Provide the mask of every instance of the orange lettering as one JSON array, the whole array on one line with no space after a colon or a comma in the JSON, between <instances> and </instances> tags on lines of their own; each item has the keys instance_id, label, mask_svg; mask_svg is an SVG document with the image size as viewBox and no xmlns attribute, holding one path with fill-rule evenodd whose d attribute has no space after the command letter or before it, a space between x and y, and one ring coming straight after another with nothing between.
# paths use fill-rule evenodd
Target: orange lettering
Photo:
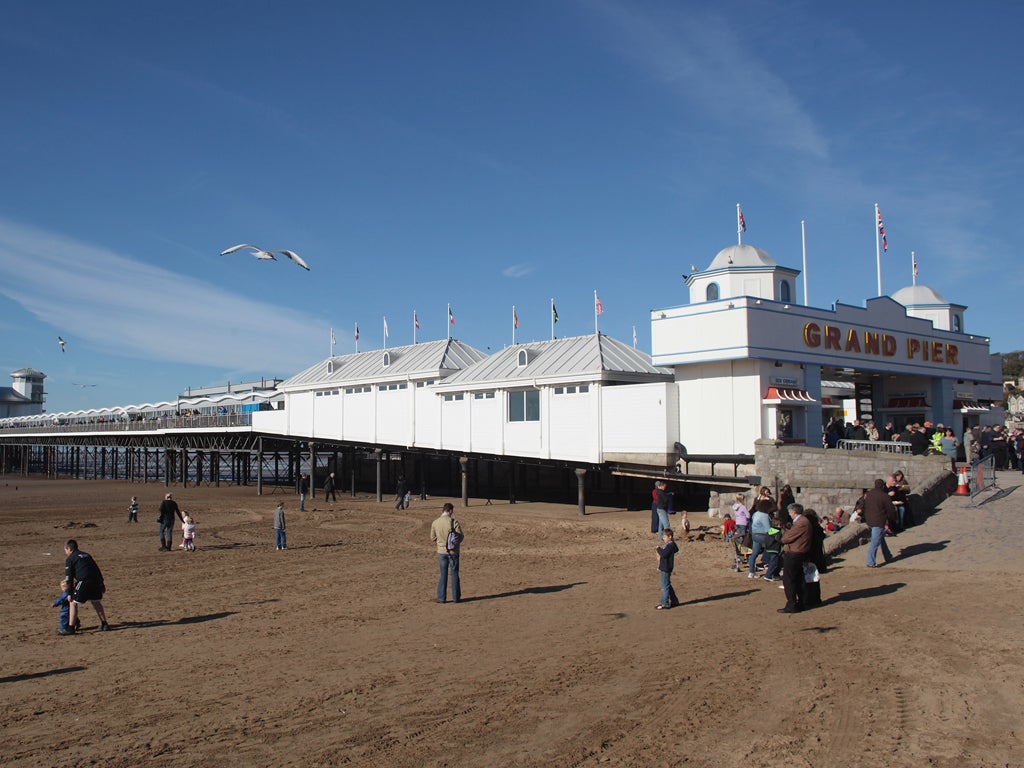
<instances>
[{"instance_id":1,"label":"orange lettering","mask_svg":"<svg viewBox=\"0 0 1024 768\"><path fill-rule=\"evenodd\" d=\"M821 341L820 328L816 323L810 322L804 326L803 334L805 345L812 348L820 346Z\"/></svg>"},{"instance_id":2,"label":"orange lettering","mask_svg":"<svg viewBox=\"0 0 1024 768\"><path fill-rule=\"evenodd\" d=\"M918 352L919 353L921 349L921 346L919 341L915 339L907 339L907 357L912 360Z\"/></svg>"},{"instance_id":3,"label":"orange lettering","mask_svg":"<svg viewBox=\"0 0 1024 768\"><path fill-rule=\"evenodd\" d=\"M935 341L930 344L932 349L931 353L932 361L938 363L943 361L943 343Z\"/></svg>"},{"instance_id":4,"label":"orange lettering","mask_svg":"<svg viewBox=\"0 0 1024 768\"><path fill-rule=\"evenodd\" d=\"M947 344L945 348L946 363L953 365L958 365L958 349L957 345Z\"/></svg>"},{"instance_id":5,"label":"orange lettering","mask_svg":"<svg viewBox=\"0 0 1024 768\"><path fill-rule=\"evenodd\" d=\"M884 333L882 339L882 354L886 357L891 357L895 355L897 347L896 338Z\"/></svg>"},{"instance_id":6,"label":"orange lettering","mask_svg":"<svg viewBox=\"0 0 1024 768\"><path fill-rule=\"evenodd\" d=\"M841 334L840 329L827 325L824 327L825 343L825 349L833 349L839 351L841 350L840 336Z\"/></svg>"},{"instance_id":7,"label":"orange lettering","mask_svg":"<svg viewBox=\"0 0 1024 768\"><path fill-rule=\"evenodd\" d=\"M849 329L847 336L845 351L849 352L854 351L860 353L861 351L858 335L854 329Z\"/></svg>"},{"instance_id":8,"label":"orange lettering","mask_svg":"<svg viewBox=\"0 0 1024 768\"><path fill-rule=\"evenodd\" d=\"M871 354L878 355L880 350L879 343L879 335L880 334L866 331L864 333L864 350L865 354Z\"/></svg>"}]
</instances>

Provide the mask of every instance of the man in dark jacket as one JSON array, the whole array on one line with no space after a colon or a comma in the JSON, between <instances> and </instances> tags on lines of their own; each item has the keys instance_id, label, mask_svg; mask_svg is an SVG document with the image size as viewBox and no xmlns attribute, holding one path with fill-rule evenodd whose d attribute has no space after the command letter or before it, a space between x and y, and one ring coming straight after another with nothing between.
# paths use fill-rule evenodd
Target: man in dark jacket
<instances>
[{"instance_id":1,"label":"man in dark jacket","mask_svg":"<svg viewBox=\"0 0 1024 768\"><path fill-rule=\"evenodd\" d=\"M77 623L79 607L87 602L92 604L101 623L100 630L105 631L110 629L102 600L105 590L102 573L90 554L80 551L76 540L71 539L66 542L64 550L66 556L65 567L65 576L71 590L71 598L68 622L68 628L59 630L59 635L75 634Z\"/></svg>"},{"instance_id":2,"label":"man in dark jacket","mask_svg":"<svg viewBox=\"0 0 1024 768\"><path fill-rule=\"evenodd\" d=\"M792 519L792 526L782 535L783 555L783 583L787 602L784 608L778 609L778 613L794 613L803 610L805 606L804 563L811 549L812 541L812 531L810 523L803 513L804 509L800 503L789 504L789 513Z\"/></svg>"},{"instance_id":3,"label":"man in dark jacket","mask_svg":"<svg viewBox=\"0 0 1024 768\"><path fill-rule=\"evenodd\" d=\"M866 560L868 568L877 567L876 558L877 551L880 545L885 562L891 561L892 556L885 540L885 525L895 525L897 517L895 508L886 490L886 482L881 479L875 479L873 488L864 496L864 504L863 517L866 524L870 526L871 537ZM895 482L893 478L889 476L888 480Z\"/></svg>"},{"instance_id":4,"label":"man in dark jacket","mask_svg":"<svg viewBox=\"0 0 1024 768\"><path fill-rule=\"evenodd\" d=\"M160 504L158 521L160 526L161 551L170 551L171 549L173 534L173 528L175 516L183 523L183 517L176 502L173 499L171 493L167 493L164 500Z\"/></svg>"}]
</instances>

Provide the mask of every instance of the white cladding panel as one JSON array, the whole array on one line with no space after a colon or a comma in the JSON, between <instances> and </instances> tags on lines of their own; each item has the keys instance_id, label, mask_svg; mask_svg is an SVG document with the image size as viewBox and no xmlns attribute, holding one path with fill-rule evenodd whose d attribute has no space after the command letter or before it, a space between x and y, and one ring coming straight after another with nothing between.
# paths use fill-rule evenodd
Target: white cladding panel
<instances>
[{"instance_id":1,"label":"white cladding panel","mask_svg":"<svg viewBox=\"0 0 1024 768\"><path fill-rule=\"evenodd\" d=\"M429 387L415 387L414 402L414 412L415 426L414 445L421 447L439 448L441 441L441 412L442 398L435 394Z\"/></svg>"},{"instance_id":2,"label":"white cladding panel","mask_svg":"<svg viewBox=\"0 0 1024 768\"><path fill-rule=\"evenodd\" d=\"M252 421L253 429L258 431L284 435L290 434L289 429L289 418L290 412L287 410L273 410L269 411L257 411L252 414Z\"/></svg>"},{"instance_id":3,"label":"white cladding panel","mask_svg":"<svg viewBox=\"0 0 1024 768\"><path fill-rule=\"evenodd\" d=\"M466 394L470 409L471 450L476 453L485 453L499 455L503 454L504 399L501 392L481 392ZM493 396L487 398L488 393Z\"/></svg>"},{"instance_id":4,"label":"white cladding panel","mask_svg":"<svg viewBox=\"0 0 1024 768\"><path fill-rule=\"evenodd\" d=\"M374 429L374 412L376 401L375 393L371 387L370 392L347 392L343 389L343 417L344 433L343 438L346 440L375 442ZM356 389L362 390L363 386Z\"/></svg>"},{"instance_id":5,"label":"white cladding panel","mask_svg":"<svg viewBox=\"0 0 1024 768\"><path fill-rule=\"evenodd\" d=\"M601 386L590 384L588 392L581 392L568 393L567 387L545 388L546 397L542 398L542 421L548 434L551 458L584 461L599 461L599 408ZM547 404L548 420L544 420L543 403ZM556 389L562 389L562 394L556 394Z\"/></svg>"},{"instance_id":6,"label":"white cladding panel","mask_svg":"<svg viewBox=\"0 0 1024 768\"><path fill-rule=\"evenodd\" d=\"M527 457L548 458L547 449L543 434L542 427L545 411L545 404L542 397L541 410L541 421L517 422L506 422L505 427L505 445L507 454Z\"/></svg>"},{"instance_id":7,"label":"white cladding panel","mask_svg":"<svg viewBox=\"0 0 1024 768\"><path fill-rule=\"evenodd\" d=\"M376 386L377 406L377 442L393 445L407 446L413 443L413 427L411 421L412 394L407 384L401 389L402 383Z\"/></svg>"},{"instance_id":8,"label":"white cladding panel","mask_svg":"<svg viewBox=\"0 0 1024 768\"><path fill-rule=\"evenodd\" d=\"M447 400L442 398L441 411L441 444L439 448L452 451L470 451L470 402L463 393L444 396L452 398Z\"/></svg>"},{"instance_id":9,"label":"white cladding panel","mask_svg":"<svg viewBox=\"0 0 1024 768\"><path fill-rule=\"evenodd\" d=\"M601 389L602 413L602 448L605 453L675 453L674 444L678 439L678 390L672 381L607 387Z\"/></svg>"},{"instance_id":10,"label":"white cladding panel","mask_svg":"<svg viewBox=\"0 0 1024 768\"><path fill-rule=\"evenodd\" d=\"M314 410L313 408L314 392L303 392L286 396L286 406L285 413L289 414L288 419L288 434L315 436Z\"/></svg>"},{"instance_id":11,"label":"white cladding panel","mask_svg":"<svg viewBox=\"0 0 1024 768\"><path fill-rule=\"evenodd\" d=\"M656 312L652 314L652 342L653 362L660 365L682 362L676 358L685 357L687 362L746 357L748 343L746 318L745 313L731 309L728 301L703 303L705 311L684 316Z\"/></svg>"},{"instance_id":12,"label":"white cladding panel","mask_svg":"<svg viewBox=\"0 0 1024 768\"><path fill-rule=\"evenodd\" d=\"M729 454L753 454L754 440L761 438L761 418L762 384L757 361L739 360L677 367L676 371L679 396L680 442L692 453Z\"/></svg>"},{"instance_id":13,"label":"white cladding panel","mask_svg":"<svg viewBox=\"0 0 1024 768\"><path fill-rule=\"evenodd\" d=\"M344 436L343 408L343 396L340 389L326 390L321 396L314 396L314 436L323 438L340 439Z\"/></svg>"}]
</instances>

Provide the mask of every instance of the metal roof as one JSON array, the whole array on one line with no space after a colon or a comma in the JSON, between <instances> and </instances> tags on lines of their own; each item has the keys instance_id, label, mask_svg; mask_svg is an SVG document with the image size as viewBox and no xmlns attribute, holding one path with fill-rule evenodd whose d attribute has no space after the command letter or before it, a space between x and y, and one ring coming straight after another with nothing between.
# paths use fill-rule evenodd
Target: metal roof
<instances>
[{"instance_id":1,"label":"metal roof","mask_svg":"<svg viewBox=\"0 0 1024 768\"><path fill-rule=\"evenodd\" d=\"M443 390L477 389L482 387L542 380L552 383L561 382L639 382L672 380L672 372L652 364L650 355L605 335L590 335L547 341L523 343L508 347L447 378L437 386ZM525 365L520 365L520 355L525 351Z\"/></svg>"},{"instance_id":2,"label":"metal roof","mask_svg":"<svg viewBox=\"0 0 1024 768\"><path fill-rule=\"evenodd\" d=\"M355 353L325 359L280 383L278 390L287 391L362 383L402 380L428 380L446 376L483 360L487 354L455 339L443 339L406 346Z\"/></svg>"}]
</instances>

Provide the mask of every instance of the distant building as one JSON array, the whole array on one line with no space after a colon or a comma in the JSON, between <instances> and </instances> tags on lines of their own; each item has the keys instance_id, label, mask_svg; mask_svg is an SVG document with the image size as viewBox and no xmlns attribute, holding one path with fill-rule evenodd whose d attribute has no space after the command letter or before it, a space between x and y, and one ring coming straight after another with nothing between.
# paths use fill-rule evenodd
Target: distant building
<instances>
[{"instance_id":1,"label":"distant building","mask_svg":"<svg viewBox=\"0 0 1024 768\"><path fill-rule=\"evenodd\" d=\"M43 373L30 368L23 368L12 373L13 387L0 387L0 418L42 414L45 397L43 381L47 376Z\"/></svg>"}]
</instances>

